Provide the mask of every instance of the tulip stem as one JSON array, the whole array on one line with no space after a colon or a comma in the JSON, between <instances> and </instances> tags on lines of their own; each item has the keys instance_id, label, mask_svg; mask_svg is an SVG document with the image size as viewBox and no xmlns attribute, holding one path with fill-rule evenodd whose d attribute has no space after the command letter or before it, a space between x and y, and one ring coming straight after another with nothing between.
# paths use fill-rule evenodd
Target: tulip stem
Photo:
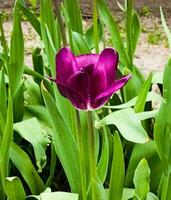
<instances>
[{"instance_id":1,"label":"tulip stem","mask_svg":"<svg viewBox=\"0 0 171 200\"><path fill-rule=\"evenodd\" d=\"M89 143L89 151L90 167L91 177L91 181L96 179L96 169L95 148L94 133L93 119L92 112L90 111L87 112L88 118L88 125L89 137L88 135ZM93 185L92 183L92 200L96 200L96 198Z\"/></svg>"},{"instance_id":2,"label":"tulip stem","mask_svg":"<svg viewBox=\"0 0 171 200\"><path fill-rule=\"evenodd\" d=\"M86 185L85 174L84 161L83 157L84 159L83 151L84 153L83 137L82 131L81 128L80 114L78 110L75 110L76 117L77 127L77 133L79 145L79 156L80 170L81 186L81 193L79 197L79 200L84 200L88 199L86 197Z\"/></svg>"},{"instance_id":3,"label":"tulip stem","mask_svg":"<svg viewBox=\"0 0 171 200\"><path fill-rule=\"evenodd\" d=\"M94 33L94 37L95 49L96 53L99 53L99 45L98 30L98 4L97 0L93 0L93 27L94 31L93 35Z\"/></svg>"}]
</instances>

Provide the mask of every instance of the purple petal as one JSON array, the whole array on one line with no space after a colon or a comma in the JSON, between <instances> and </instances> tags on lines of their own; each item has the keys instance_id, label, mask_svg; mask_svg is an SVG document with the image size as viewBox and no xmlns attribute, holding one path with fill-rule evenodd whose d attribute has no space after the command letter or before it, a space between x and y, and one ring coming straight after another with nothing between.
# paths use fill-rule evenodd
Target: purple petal
<instances>
[{"instance_id":1,"label":"purple petal","mask_svg":"<svg viewBox=\"0 0 171 200\"><path fill-rule=\"evenodd\" d=\"M126 76L125 76L118 80L117 80L112 84L105 90L98 95L95 99L97 101L104 98L110 98L111 95L124 86L131 77L130 75Z\"/></svg>"},{"instance_id":2,"label":"purple petal","mask_svg":"<svg viewBox=\"0 0 171 200\"><path fill-rule=\"evenodd\" d=\"M118 53L111 48L107 48L103 50L100 55L97 67L100 68L104 68L106 72L106 74L108 85L109 85L114 82L116 76L116 72L119 59Z\"/></svg>"},{"instance_id":3,"label":"purple petal","mask_svg":"<svg viewBox=\"0 0 171 200\"><path fill-rule=\"evenodd\" d=\"M99 59L99 55L97 54L85 54L83 55L77 56L75 57L78 64L79 69L80 69L84 68L83 69L88 66L91 65L93 65L95 68L97 64Z\"/></svg>"},{"instance_id":4,"label":"purple petal","mask_svg":"<svg viewBox=\"0 0 171 200\"><path fill-rule=\"evenodd\" d=\"M69 99L74 106L75 107L80 110L87 110L87 102L86 102L84 97L77 91L72 88L69 87L60 83L57 83L58 88L60 92L64 97Z\"/></svg>"},{"instance_id":5,"label":"purple petal","mask_svg":"<svg viewBox=\"0 0 171 200\"><path fill-rule=\"evenodd\" d=\"M106 89L107 85L106 73L104 69L105 68L101 68L97 70L95 70L95 71L92 77L91 76L92 81L90 82L92 82L90 92L90 97L93 99L99 94Z\"/></svg>"},{"instance_id":6,"label":"purple petal","mask_svg":"<svg viewBox=\"0 0 171 200\"><path fill-rule=\"evenodd\" d=\"M89 87L90 83L89 82L88 75L83 72L79 71L75 73L71 76L69 78L67 81L67 86L74 89L76 91L77 91L84 96L85 99L89 98L88 97L89 91Z\"/></svg>"},{"instance_id":7,"label":"purple petal","mask_svg":"<svg viewBox=\"0 0 171 200\"><path fill-rule=\"evenodd\" d=\"M69 50L71 49L64 47L66 48L62 48L58 54L56 56L56 73L57 71L56 79L58 82L65 83L66 81L69 77L70 76L78 69L77 64L75 57L71 51Z\"/></svg>"}]
</instances>

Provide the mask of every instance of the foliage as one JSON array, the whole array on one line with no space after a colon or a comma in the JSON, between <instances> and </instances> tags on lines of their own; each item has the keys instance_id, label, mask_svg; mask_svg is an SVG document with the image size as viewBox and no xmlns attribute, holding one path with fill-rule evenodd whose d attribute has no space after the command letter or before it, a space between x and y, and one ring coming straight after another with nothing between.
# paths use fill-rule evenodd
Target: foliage
<instances>
[{"instance_id":1,"label":"foliage","mask_svg":"<svg viewBox=\"0 0 171 200\"><path fill-rule=\"evenodd\" d=\"M121 36L121 32L115 18L110 11L105 0L93 1L93 23L88 30L84 30L80 8L79 0L69 1L65 0L63 5L57 0L40 0L40 16L36 16L34 12L27 7L24 0L16 0L13 12L13 28L10 43L6 41L3 28L2 14L0 14L0 200L14 200L35 199L50 200L54 199L61 200L115 200L126 200L130 199L151 200L156 199L167 200L171 199L171 194L168 189L171 185L170 167L171 159L170 146L171 130L169 113L170 115L171 57L167 60L164 74L151 75L146 79L133 62L141 31L140 20L131 0L126 0L124 5L119 5L125 15L125 41ZM132 78L124 88L113 95L109 102L99 110L89 113L75 110L68 100L61 96L54 82L47 77L56 78L55 56L62 46L69 46L76 55L85 54L100 50L104 45L105 28L109 32L113 47L118 53L120 58L117 79L123 75L131 74ZM33 63L32 69L24 64L24 40L22 28L22 15L28 20L40 39L40 45L36 46L32 53ZM161 17L163 26L171 46L171 35L161 9ZM151 89L154 82L160 88L161 94L157 94ZM151 107L154 102L161 104L160 110ZM144 6L144 14L148 15L149 11ZM29 1L36 7L37 1ZM94 148L90 145L94 144Z\"/></svg>"}]
</instances>

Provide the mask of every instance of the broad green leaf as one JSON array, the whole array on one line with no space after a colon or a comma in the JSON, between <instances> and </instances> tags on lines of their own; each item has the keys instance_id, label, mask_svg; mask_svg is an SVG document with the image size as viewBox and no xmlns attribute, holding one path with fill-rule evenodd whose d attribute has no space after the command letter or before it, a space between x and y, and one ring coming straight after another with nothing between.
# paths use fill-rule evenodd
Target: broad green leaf
<instances>
[{"instance_id":1,"label":"broad green leaf","mask_svg":"<svg viewBox=\"0 0 171 200\"><path fill-rule=\"evenodd\" d=\"M148 165L148 162L144 159L142 159L138 165L135 171L134 177L133 181L134 181L135 188L135 192L140 199L142 200L146 200L147 195L150 190L150 169Z\"/></svg>"},{"instance_id":2,"label":"broad green leaf","mask_svg":"<svg viewBox=\"0 0 171 200\"><path fill-rule=\"evenodd\" d=\"M43 105L43 100L41 94L40 88L39 85L31 78L29 77L25 80L24 85L25 89L24 96L25 101L27 105Z\"/></svg>"},{"instance_id":3,"label":"broad green leaf","mask_svg":"<svg viewBox=\"0 0 171 200\"><path fill-rule=\"evenodd\" d=\"M170 91L171 85L171 78L170 80L171 73L171 57L168 61L168 62L165 67L163 82L163 101L157 116L156 119L154 129L154 137L157 148L158 153L163 165L164 173L167 174L168 172L171 161L171 156L170 152L171 144L171 120L170 116L171 110L171 89Z\"/></svg>"},{"instance_id":4,"label":"broad green leaf","mask_svg":"<svg viewBox=\"0 0 171 200\"><path fill-rule=\"evenodd\" d=\"M24 43L22 30L21 25L20 13L19 11L18 2L15 3L13 18L13 28L10 46L10 62L8 66L8 70L9 80L12 96L15 96L16 92L20 85L23 71L24 69Z\"/></svg>"},{"instance_id":5,"label":"broad green leaf","mask_svg":"<svg viewBox=\"0 0 171 200\"><path fill-rule=\"evenodd\" d=\"M131 141L137 143L144 143L148 141L148 136L146 132L143 127L142 128L141 122L138 118L133 109L129 108L117 111L111 113L104 118L102 119L98 122L96 122L96 126L110 125L111 124L115 125L118 129L119 131L126 140Z\"/></svg>"},{"instance_id":6,"label":"broad green leaf","mask_svg":"<svg viewBox=\"0 0 171 200\"><path fill-rule=\"evenodd\" d=\"M111 36L113 46L119 54L120 55L120 59L123 64L128 67L130 66L130 61L125 49L120 33L116 22L114 18L107 7L107 6L104 0L99 0L98 4L98 8L99 14L102 20L107 27Z\"/></svg>"},{"instance_id":7,"label":"broad green leaf","mask_svg":"<svg viewBox=\"0 0 171 200\"><path fill-rule=\"evenodd\" d=\"M159 200L157 196L154 194L149 192L147 195L147 196L146 200Z\"/></svg>"},{"instance_id":8,"label":"broad green leaf","mask_svg":"<svg viewBox=\"0 0 171 200\"><path fill-rule=\"evenodd\" d=\"M102 183L104 183L107 173L108 169L109 155L109 144L107 135L107 131L105 127L103 127L102 132L102 139L101 152L102 150L99 161L97 168L97 173Z\"/></svg>"},{"instance_id":9,"label":"broad green leaf","mask_svg":"<svg viewBox=\"0 0 171 200\"><path fill-rule=\"evenodd\" d=\"M128 188L124 188L123 191L122 200L127 200L131 198L131 197L135 195L135 189Z\"/></svg>"},{"instance_id":10,"label":"broad green leaf","mask_svg":"<svg viewBox=\"0 0 171 200\"><path fill-rule=\"evenodd\" d=\"M59 111L54 100L45 88L42 88L42 92L45 103L50 116L52 125L54 132L53 137L55 149L57 154L64 169L70 185L72 191L74 192L79 191L80 185L80 181L79 160L79 156L78 147L76 142L68 126Z\"/></svg>"},{"instance_id":11,"label":"broad green leaf","mask_svg":"<svg viewBox=\"0 0 171 200\"><path fill-rule=\"evenodd\" d=\"M41 193L41 195L37 196L30 196L25 199L28 200L35 200L33 199L38 200L78 200L78 194L74 193L60 192L53 192L51 193L47 192L43 192L45 193Z\"/></svg>"},{"instance_id":12,"label":"broad green leaf","mask_svg":"<svg viewBox=\"0 0 171 200\"><path fill-rule=\"evenodd\" d=\"M44 186L43 182L40 177L33 165L31 160L27 154L16 144L13 141L10 148L10 158L13 163L19 171L26 182L30 189L33 194L40 194L40 192L42 192L44 188Z\"/></svg>"},{"instance_id":13,"label":"broad green leaf","mask_svg":"<svg viewBox=\"0 0 171 200\"><path fill-rule=\"evenodd\" d=\"M83 34L82 18L81 17L80 2L79 0L74 0L70 1L64 0L64 5L68 16L70 20L71 30L77 32L81 34Z\"/></svg>"},{"instance_id":14,"label":"broad green leaf","mask_svg":"<svg viewBox=\"0 0 171 200\"><path fill-rule=\"evenodd\" d=\"M6 194L10 200L23 200L27 197L26 196L22 183L18 177L9 177L5 179L5 188Z\"/></svg>"},{"instance_id":15,"label":"broad green leaf","mask_svg":"<svg viewBox=\"0 0 171 200\"><path fill-rule=\"evenodd\" d=\"M109 193L109 200L121 200L122 198L122 196L124 184L125 173L124 158L122 146L120 139L120 138L117 132L114 135L114 145L113 154L112 167L110 176Z\"/></svg>"},{"instance_id":16,"label":"broad green leaf","mask_svg":"<svg viewBox=\"0 0 171 200\"><path fill-rule=\"evenodd\" d=\"M139 162L144 158L148 161L150 169L151 169L150 180L151 178L150 187L151 191L155 192L156 191L157 191L159 183L161 178L162 172L161 167L161 163L159 157L157 153L156 147L154 141L150 140L148 143L144 144L136 144L133 149L129 162L126 174L125 182L125 186L131 188L134 186L133 183L133 178L135 170Z\"/></svg>"},{"instance_id":17,"label":"broad green leaf","mask_svg":"<svg viewBox=\"0 0 171 200\"><path fill-rule=\"evenodd\" d=\"M167 25L163 12L161 6L160 8L160 12L162 24L164 30L168 39L170 50L171 48L171 33Z\"/></svg>"},{"instance_id":18,"label":"broad green leaf","mask_svg":"<svg viewBox=\"0 0 171 200\"><path fill-rule=\"evenodd\" d=\"M140 91L137 99L136 104L134 108L135 112L142 112L144 111L145 103L146 105L146 100L151 84L152 79L152 75L151 73L146 81L145 81L140 89Z\"/></svg>"},{"instance_id":19,"label":"broad green leaf","mask_svg":"<svg viewBox=\"0 0 171 200\"><path fill-rule=\"evenodd\" d=\"M43 171L41 170L45 167L47 158L46 157L46 150L47 146L50 142L50 141L47 134L46 134L44 130L42 130L40 125L37 119L35 117L33 118L19 122L14 124L14 130L20 134L23 138L32 144L34 151L35 155L36 163L38 167L38 171L41 172Z\"/></svg>"}]
</instances>

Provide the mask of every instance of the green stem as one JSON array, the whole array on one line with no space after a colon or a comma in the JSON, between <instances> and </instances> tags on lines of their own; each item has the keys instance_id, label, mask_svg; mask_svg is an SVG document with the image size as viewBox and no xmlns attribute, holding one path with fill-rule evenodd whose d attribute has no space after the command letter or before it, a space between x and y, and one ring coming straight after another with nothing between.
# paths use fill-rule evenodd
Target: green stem
<instances>
[{"instance_id":1,"label":"green stem","mask_svg":"<svg viewBox=\"0 0 171 200\"><path fill-rule=\"evenodd\" d=\"M60 29L62 40L64 46L67 46L67 39L65 29L62 18L60 11L59 7L60 9L60 1L58 0L54 0L55 11L56 17L57 17Z\"/></svg>"},{"instance_id":2,"label":"green stem","mask_svg":"<svg viewBox=\"0 0 171 200\"><path fill-rule=\"evenodd\" d=\"M163 175L163 179L162 188L161 200L166 200L167 199L167 195L169 183L170 173L166 175L166 174Z\"/></svg>"},{"instance_id":3,"label":"green stem","mask_svg":"<svg viewBox=\"0 0 171 200\"><path fill-rule=\"evenodd\" d=\"M80 163L79 161L80 165L80 169L81 183L81 193L79 197L79 200L84 200L88 199L86 197L86 184L85 175L84 158L83 160L84 156L84 152L83 154L84 151L83 136L82 132L81 127L80 115L78 110L75 110L76 115L77 129L77 133L79 145L79 149Z\"/></svg>"},{"instance_id":4,"label":"green stem","mask_svg":"<svg viewBox=\"0 0 171 200\"><path fill-rule=\"evenodd\" d=\"M88 122L88 129L89 133L88 137L89 141L89 154L90 164L91 180L96 179L96 165L95 152L95 148L94 133L93 119L92 112L90 111L87 112ZM96 198L94 188L92 183L92 200L96 200Z\"/></svg>"},{"instance_id":5,"label":"green stem","mask_svg":"<svg viewBox=\"0 0 171 200\"><path fill-rule=\"evenodd\" d=\"M93 21L94 35L95 49L96 53L99 53L99 45L98 30L98 7L97 0L93 0Z\"/></svg>"}]
</instances>

